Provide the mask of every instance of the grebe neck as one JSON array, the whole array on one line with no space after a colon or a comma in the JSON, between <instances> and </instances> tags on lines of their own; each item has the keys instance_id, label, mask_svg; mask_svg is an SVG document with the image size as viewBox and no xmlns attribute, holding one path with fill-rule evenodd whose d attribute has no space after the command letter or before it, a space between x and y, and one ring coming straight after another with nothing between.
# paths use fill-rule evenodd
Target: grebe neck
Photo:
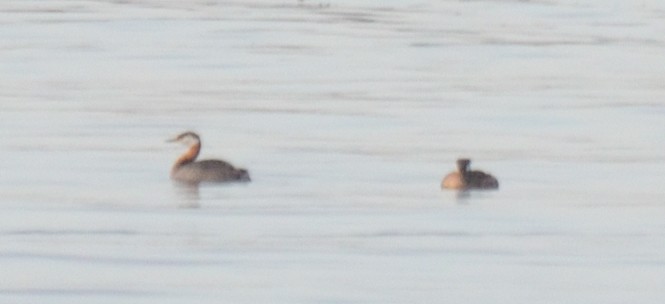
<instances>
[{"instance_id":1,"label":"grebe neck","mask_svg":"<svg viewBox=\"0 0 665 304\"><path fill-rule=\"evenodd\" d=\"M198 142L189 147L190 148L177 159L174 165L174 169L186 164L190 163L196 160L201 148L201 144L202 143Z\"/></svg>"},{"instance_id":2,"label":"grebe neck","mask_svg":"<svg viewBox=\"0 0 665 304\"><path fill-rule=\"evenodd\" d=\"M460 175L463 184L465 184L465 185L469 183L469 161L467 160L461 159L457 161L458 167L458 171Z\"/></svg>"}]
</instances>

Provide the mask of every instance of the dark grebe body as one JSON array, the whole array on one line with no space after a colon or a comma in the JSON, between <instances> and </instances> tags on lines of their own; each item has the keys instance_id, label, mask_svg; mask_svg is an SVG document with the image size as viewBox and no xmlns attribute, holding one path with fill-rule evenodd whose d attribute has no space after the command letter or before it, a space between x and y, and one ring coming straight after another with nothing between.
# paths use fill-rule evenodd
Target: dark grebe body
<instances>
[{"instance_id":1,"label":"dark grebe body","mask_svg":"<svg viewBox=\"0 0 665 304\"><path fill-rule=\"evenodd\" d=\"M443 178L441 185L441 187L447 189L498 189L499 185L497 179L491 175L482 171L473 171L469 169L470 161L469 159L457 159L457 171L450 173Z\"/></svg>"}]
</instances>

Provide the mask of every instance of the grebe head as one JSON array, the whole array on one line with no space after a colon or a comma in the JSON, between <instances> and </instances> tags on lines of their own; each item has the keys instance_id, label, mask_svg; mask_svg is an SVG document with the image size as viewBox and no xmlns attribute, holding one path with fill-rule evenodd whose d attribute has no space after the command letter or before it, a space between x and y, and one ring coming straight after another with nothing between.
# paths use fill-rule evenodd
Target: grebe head
<instances>
[{"instance_id":1,"label":"grebe head","mask_svg":"<svg viewBox=\"0 0 665 304\"><path fill-rule=\"evenodd\" d=\"M189 131L181 134L167 141L168 142L178 142L182 143L186 145L192 145L200 143L200 138L196 133Z\"/></svg>"},{"instance_id":2,"label":"grebe head","mask_svg":"<svg viewBox=\"0 0 665 304\"><path fill-rule=\"evenodd\" d=\"M458 159L457 162L458 170L459 172L463 172L467 171L470 163L470 159Z\"/></svg>"}]
</instances>

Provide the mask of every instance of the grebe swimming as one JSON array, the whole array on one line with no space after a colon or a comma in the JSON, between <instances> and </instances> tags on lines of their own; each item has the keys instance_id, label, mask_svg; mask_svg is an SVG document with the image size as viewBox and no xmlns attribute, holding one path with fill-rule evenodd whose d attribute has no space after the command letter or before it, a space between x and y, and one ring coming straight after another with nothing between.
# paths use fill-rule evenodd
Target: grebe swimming
<instances>
[{"instance_id":1,"label":"grebe swimming","mask_svg":"<svg viewBox=\"0 0 665 304\"><path fill-rule=\"evenodd\" d=\"M171 170L171 178L177 181L190 184L197 184L203 182L231 182L235 181L242 182L249 182L250 178L247 170L240 168L236 168L224 161L220 160L207 160L195 161L201 149L201 141L199 136L193 132L185 132L167 142L181 142L190 146L188 150L177 159Z\"/></svg>"},{"instance_id":2,"label":"grebe swimming","mask_svg":"<svg viewBox=\"0 0 665 304\"><path fill-rule=\"evenodd\" d=\"M442 188L453 189L496 189L499 187L497 179L491 175L481 171L473 171L469 170L470 159L457 159L457 171L450 173L444 177L441 186Z\"/></svg>"}]
</instances>

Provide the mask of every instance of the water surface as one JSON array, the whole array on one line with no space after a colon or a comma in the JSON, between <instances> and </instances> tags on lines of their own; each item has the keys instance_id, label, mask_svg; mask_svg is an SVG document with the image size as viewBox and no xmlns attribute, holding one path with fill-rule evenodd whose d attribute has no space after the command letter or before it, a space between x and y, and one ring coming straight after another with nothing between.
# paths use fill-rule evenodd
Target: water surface
<instances>
[{"instance_id":1,"label":"water surface","mask_svg":"<svg viewBox=\"0 0 665 304\"><path fill-rule=\"evenodd\" d=\"M264 303L572 303L663 303L665 276L665 189L660 185L665 175L664 98L665 7L659 1L371 1L60 1L6 1L0 4L0 132L4 142L0 146L0 301L28 303L119 303ZM222 158L250 170L253 181L248 185L204 186L195 190L175 186L168 178L169 167L183 148L163 142L185 129L198 131L204 140L202 158ZM458 193L439 190L439 182L460 156L473 158L473 167L492 172L500 179L501 191Z\"/></svg>"}]
</instances>

